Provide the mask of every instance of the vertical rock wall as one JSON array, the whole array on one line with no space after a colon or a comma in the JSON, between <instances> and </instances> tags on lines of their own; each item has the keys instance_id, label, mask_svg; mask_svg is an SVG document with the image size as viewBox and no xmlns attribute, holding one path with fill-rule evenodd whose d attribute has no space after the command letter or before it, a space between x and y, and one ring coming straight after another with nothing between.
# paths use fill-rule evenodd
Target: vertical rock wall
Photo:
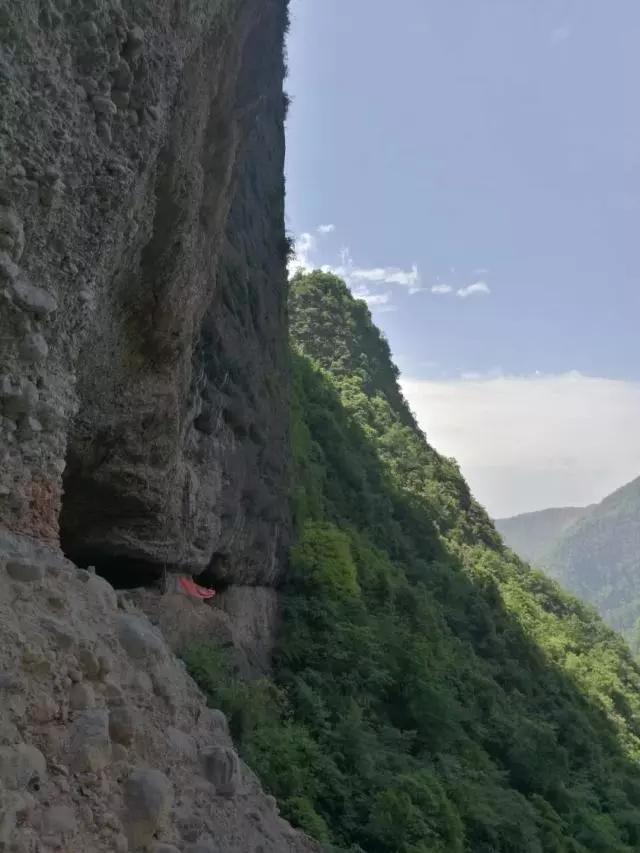
<instances>
[{"instance_id":1,"label":"vertical rock wall","mask_svg":"<svg viewBox=\"0 0 640 853\"><path fill-rule=\"evenodd\" d=\"M11 530L55 543L61 518L63 545L72 558L98 563L117 558L156 574L171 567L244 583L273 583L286 533L285 244L283 218L283 37L286 20L286 0L0 0L0 523Z\"/></svg>"}]
</instances>

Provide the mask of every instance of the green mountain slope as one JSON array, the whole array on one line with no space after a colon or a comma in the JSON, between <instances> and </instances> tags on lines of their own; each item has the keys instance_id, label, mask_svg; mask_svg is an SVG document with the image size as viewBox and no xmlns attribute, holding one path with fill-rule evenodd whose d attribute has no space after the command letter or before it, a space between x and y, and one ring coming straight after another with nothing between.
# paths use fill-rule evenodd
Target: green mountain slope
<instances>
[{"instance_id":1,"label":"green mountain slope","mask_svg":"<svg viewBox=\"0 0 640 853\"><path fill-rule=\"evenodd\" d=\"M563 533L542 559L544 566L570 590L595 606L608 624L630 637L640 616L640 477L607 497Z\"/></svg>"},{"instance_id":2,"label":"green mountain slope","mask_svg":"<svg viewBox=\"0 0 640 853\"><path fill-rule=\"evenodd\" d=\"M456 465L430 448L401 396L387 346L362 302L355 301L342 281L318 272L293 280L290 297L293 374L293 447L295 466L292 505L298 538L291 553L273 681L247 685L225 680L214 649L194 649L187 662L214 702L226 708L244 755L279 800L284 815L320 839L328 850L374 853L624 853L640 850L640 671L622 640L589 609L506 550L485 511L475 503Z\"/></svg>"},{"instance_id":3,"label":"green mountain slope","mask_svg":"<svg viewBox=\"0 0 640 853\"><path fill-rule=\"evenodd\" d=\"M589 511L590 507L561 507L526 513L507 518L496 519L494 523L508 547L515 551L519 556L528 561L536 563L543 559L559 538L570 526Z\"/></svg>"}]
</instances>

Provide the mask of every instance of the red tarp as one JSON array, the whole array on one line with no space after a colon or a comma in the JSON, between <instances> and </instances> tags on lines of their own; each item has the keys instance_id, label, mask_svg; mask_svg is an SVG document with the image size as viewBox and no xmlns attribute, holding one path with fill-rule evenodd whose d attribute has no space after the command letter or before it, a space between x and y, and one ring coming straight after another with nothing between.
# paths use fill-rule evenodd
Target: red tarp
<instances>
[{"instance_id":1,"label":"red tarp","mask_svg":"<svg viewBox=\"0 0 640 853\"><path fill-rule=\"evenodd\" d=\"M180 578L179 582L184 592L192 597L204 600L214 597L216 594L214 590L200 586L194 582L191 578Z\"/></svg>"}]
</instances>

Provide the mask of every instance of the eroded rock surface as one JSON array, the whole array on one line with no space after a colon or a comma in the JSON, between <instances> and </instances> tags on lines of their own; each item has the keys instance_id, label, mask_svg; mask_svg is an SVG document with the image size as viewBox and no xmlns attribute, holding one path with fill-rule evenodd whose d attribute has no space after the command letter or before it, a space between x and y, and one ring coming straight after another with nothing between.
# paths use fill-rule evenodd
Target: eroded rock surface
<instances>
[{"instance_id":1,"label":"eroded rock surface","mask_svg":"<svg viewBox=\"0 0 640 853\"><path fill-rule=\"evenodd\" d=\"M236 583L274 583L286 537L285 256L283 213L283 40L286 0L6 0L0 0L0 522L11 530L56 543L61 518L64 548L82 562L147 572L152 577L167 568L196 573L208 568L212 576Z\"/></svg>"},{"instance_id":2,"label":"eroded rock surface","mask_svg":"<svg viewBox=\"0 0 640 853\"><path fill-rule=\"evenodd\" d=\"M319 847L279 818L272 798L265 795L250 770L237 757L222 712L206 707L204 699L164 641L161 634L129 600L124 612L107 582L40 548L36 554L24 540L3 536L0 540L0 850L78 853L111 853L212 851L230 853L319 853ZM6 564L20 553L43 566L43 577L26 583L10 576ZM121 630L123 623L145 628L134 636L153 637L155 656L132 654L131 637Z\"/></svg>"}]
</instances>

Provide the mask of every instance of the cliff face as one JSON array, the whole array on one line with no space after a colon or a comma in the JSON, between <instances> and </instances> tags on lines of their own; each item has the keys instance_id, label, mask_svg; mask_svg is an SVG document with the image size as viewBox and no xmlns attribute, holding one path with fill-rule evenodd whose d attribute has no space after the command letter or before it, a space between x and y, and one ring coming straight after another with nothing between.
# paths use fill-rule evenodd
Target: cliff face
<instances>
[{"instance_id":1,"label":"cliff face","mask_svg":"<svg viewBox=\"0 0 640 853\"><path fill-rule=\"evenodd\" d=\"M285 369L283 179L283 35L286 19L285 0L182 0L47 2L1 0L0 121L0 331L1 411L0 522L12 531L55 543L60 535L68 555L106 569L116 557L122 570L152 577L168 567L246 583L273 583L286 530L286 383L279 380Z\"/></svg>"}]
</instances>

